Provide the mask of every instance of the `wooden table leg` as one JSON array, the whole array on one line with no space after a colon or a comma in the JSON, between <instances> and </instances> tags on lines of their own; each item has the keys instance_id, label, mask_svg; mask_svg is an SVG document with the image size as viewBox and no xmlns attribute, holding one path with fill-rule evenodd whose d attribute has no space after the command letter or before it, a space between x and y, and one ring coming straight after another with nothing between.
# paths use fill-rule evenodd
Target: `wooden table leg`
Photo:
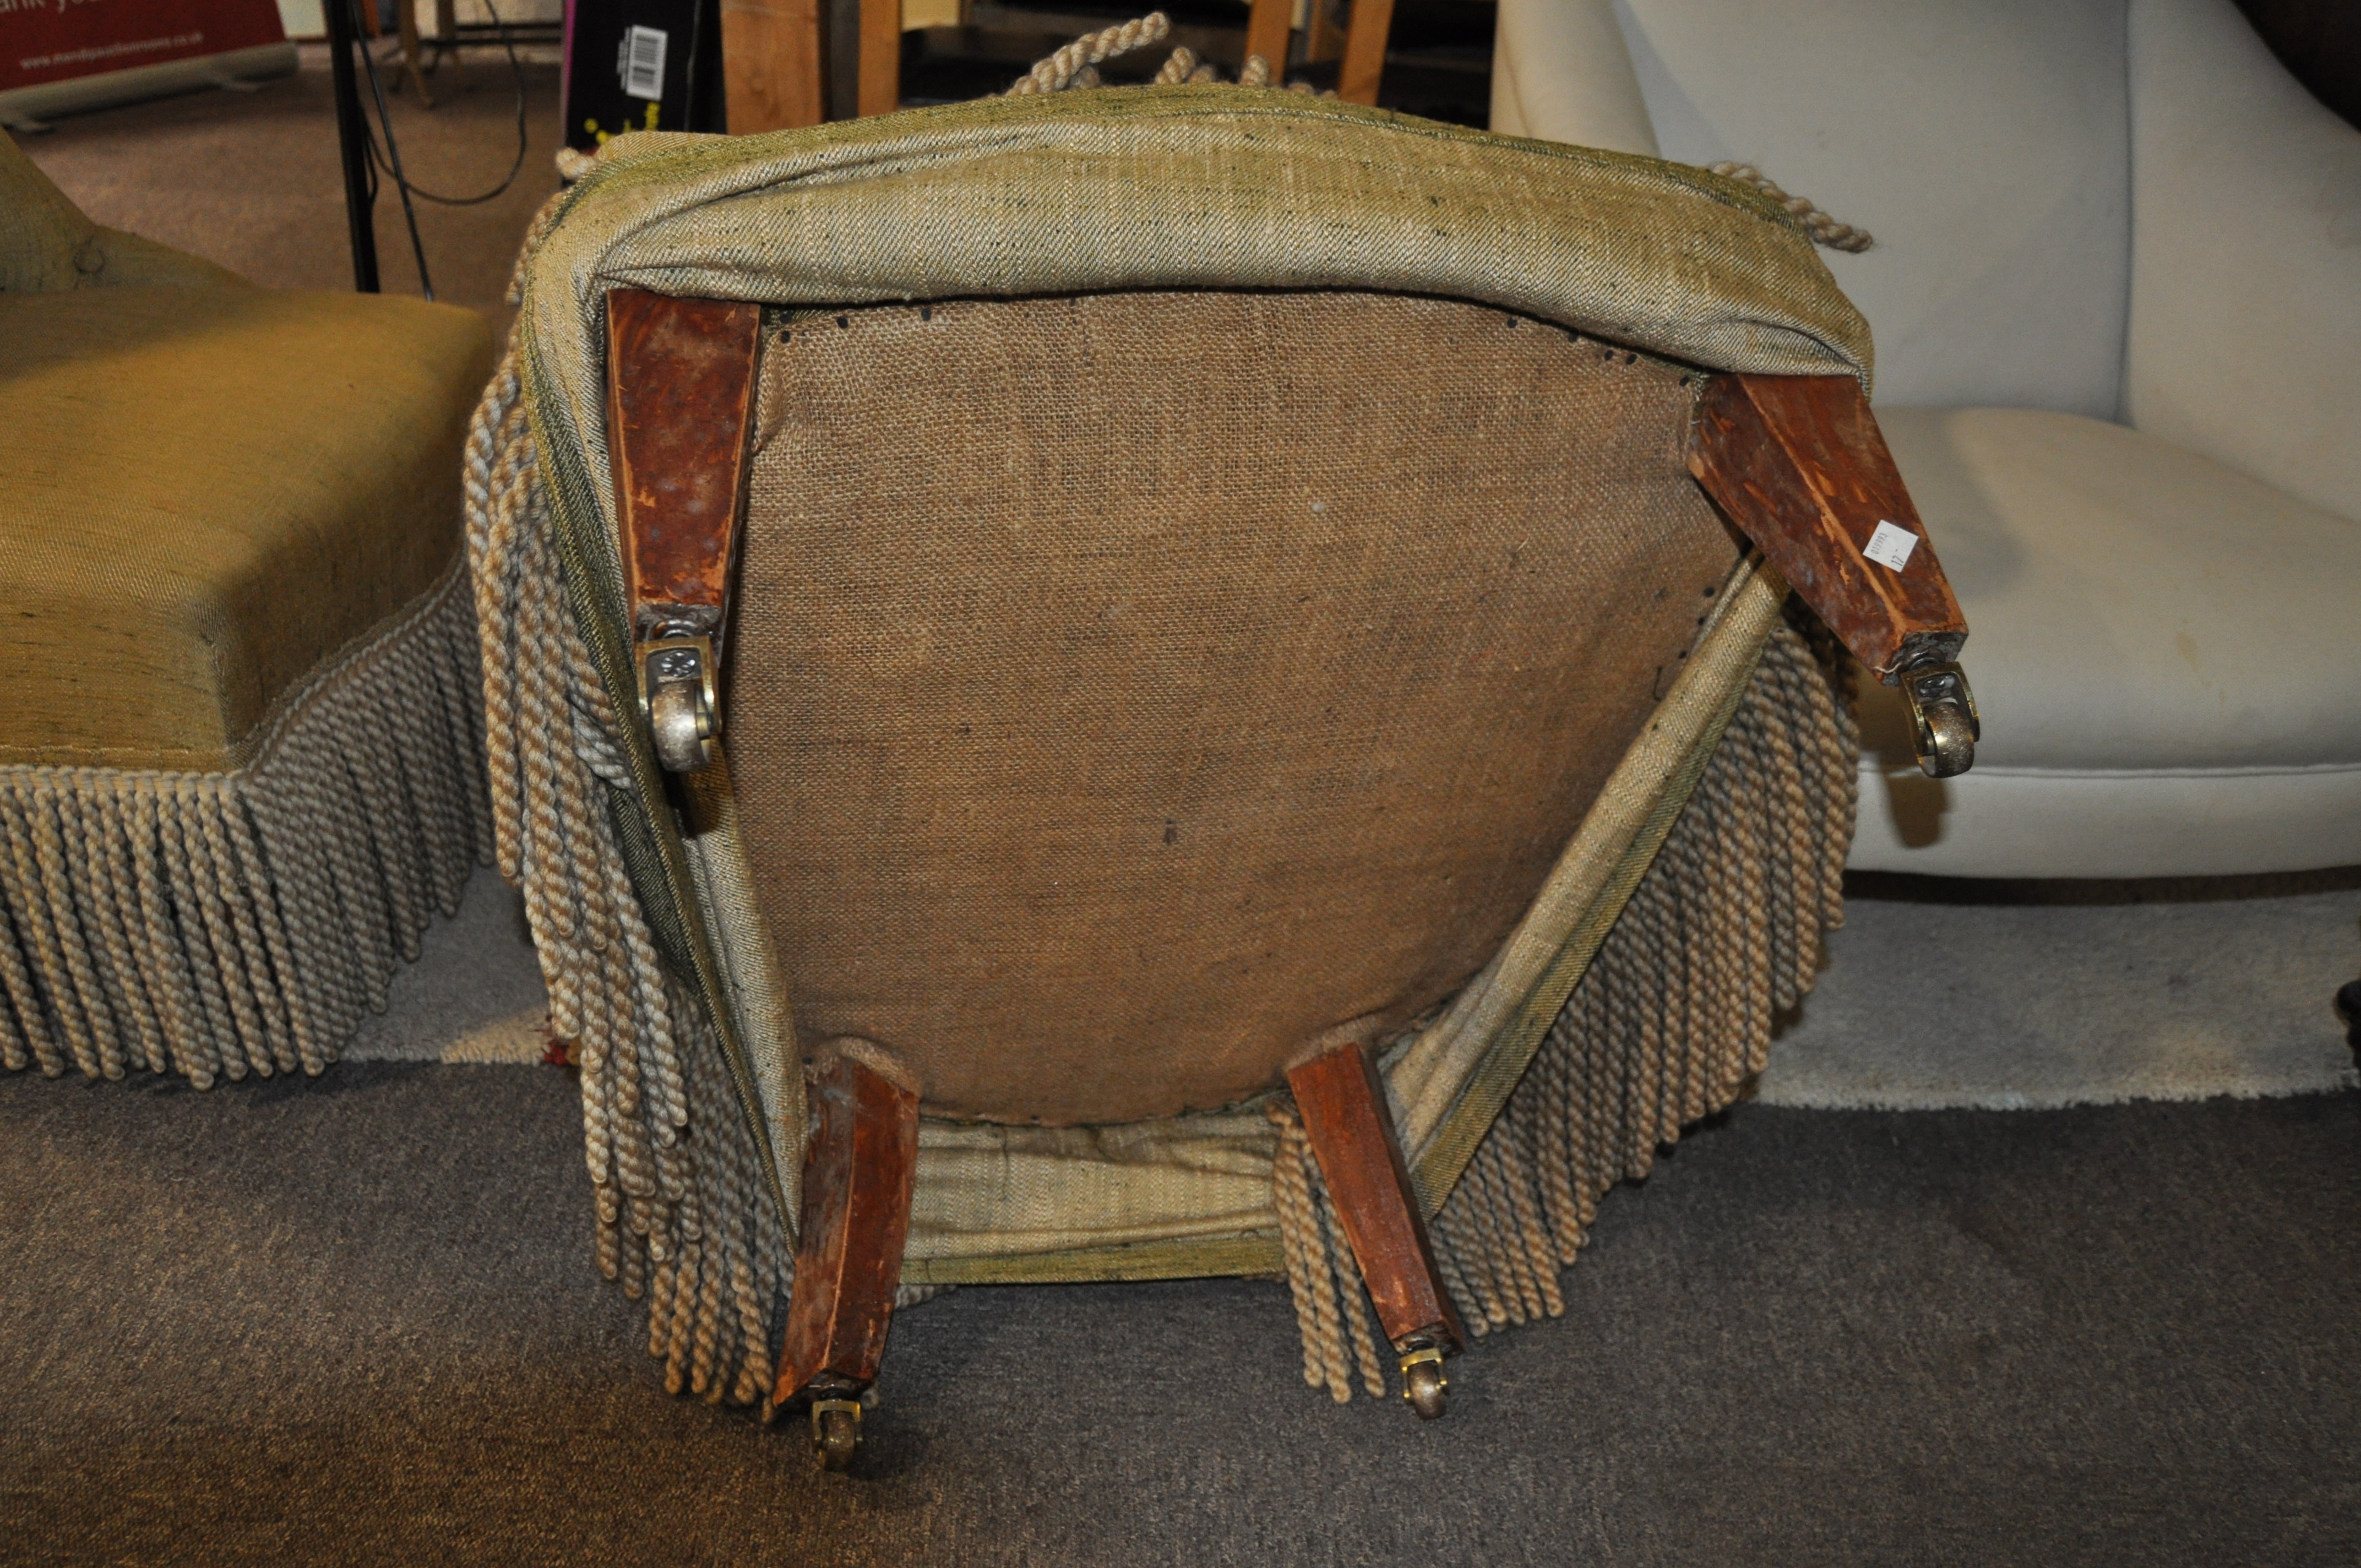
<instances>
[{"instance_id":1,"label":"wooden table leg","mask_svg":"<svg viewBox=\"0 0 2361 1568\"><path fill-rule=\"evenodd\" d=\"M876 1379L887 1336L910 1219L917 1134L918 1095L850 1055L830 1052L810 1073L809 1103L817 1123L803 1168L801 1228L775 1404L808 1403L816 1447L824 1467L840 1471L849 1464L859 1441L862 1396Z\"/></svg>"},{"instance_id":2,"label":"wooden table leg","mask_svg":"<svg viewBox=\"0 0 2361 1568\"><path fill-rule=\"evenodd\" d=\"M1388 1110L1385 1091L1367 1046L1353 1044L1338 1047L1289 1071L1288 1079L1312 1146L1387 1337L1400 1358L1405 1397L1424 1419L1443 1414L1445 1388L1440 1361L1464 1346L1465 1333L1441 1282L1431 1243Z\"/></svg>"},{"instance_id":3,"label":"wooden table leg","mask_svg":"<svg viewBox=\"0 0 2361 1568\"><path fill-rule=\"evenodd\" d=\"M818 0L730 0L720 8L729 132L736 136L819 125L825 118L824 62Z\"/></svg>"}]
</instances>

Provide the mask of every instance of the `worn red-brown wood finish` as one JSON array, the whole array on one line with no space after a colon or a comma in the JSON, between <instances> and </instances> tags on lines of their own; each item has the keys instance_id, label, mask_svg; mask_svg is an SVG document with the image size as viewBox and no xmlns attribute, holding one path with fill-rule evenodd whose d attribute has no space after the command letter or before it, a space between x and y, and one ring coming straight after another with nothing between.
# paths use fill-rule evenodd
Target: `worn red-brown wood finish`
<instances>
[{"instance_id":1,"label":"worn red-brown wood finish","mask_svg":"<svg viewBox=\"0 0 2361 1568\"><path fill-rule=\"evenodd\" d=\"M1399 1350L1409 1341L1426 1337L1439 1349L1456 1351L1466 1343L1462 1326L1443 1288L1429 1237L1391 1121L1382 1083L1367 1047L1356 1044L1337 1047L1288 1071L1288 1080L1313 1151L1389 1341Z\"/></svg>"},{"instance_id":2,"label":"worn red-brown wood finish","mask_svg":"<svg viewBox=\"0 0 2361 1568\"><path fill-rule=\"evenodd\" d=\"M775 1401L783 1405L804 1395L856 1395L874 1381L884 1353L910 1219L917 1148L919 1096L848 1055L826 1057L810 1077L809 1103L817 1122L803 1168L800 1235Z\"/></svg>"},{"instance_id":3,"label":"worn red-brown wood finish","mask_svg":"<svg viewBox=\"0 0 2361 1568\"><path fill-rule=\"evenodd\" d=\"M728 595L728 570L746 476L762 311L755 303L668 297L631 288L608 293L609 442L617 499L626 594L635 634L686 620L699 631L718 634Z\"/></svg>"},{"instance_id":4,"label":"worn red-brown wood finish","mask_svg":"<svg viewBox=\"0 0 2361 1568\"><path fill-rule=\"evenodd\" d=\"M1712 376L1703 392L1687 462L1700 484L1853 654L1883 680L1905 665L1954 659L1968 631L1959 605L1857 381L1852 377L1721 375ZM1898 572L1862 554L1881 522L1906 532L1917 541Z\"/></svg>"}]
</instances>

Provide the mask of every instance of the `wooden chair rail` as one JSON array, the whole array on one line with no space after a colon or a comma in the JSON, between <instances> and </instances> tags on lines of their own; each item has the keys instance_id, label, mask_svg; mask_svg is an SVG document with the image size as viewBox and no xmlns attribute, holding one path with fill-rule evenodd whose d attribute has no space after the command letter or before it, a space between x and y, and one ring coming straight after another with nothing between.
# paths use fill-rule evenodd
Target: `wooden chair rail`
<instances>
[{"instance_id":1,"label":"wooden chair rail","mask_svg":"<svg viewBox=\"0 0 2361 1568\"><path fill-rule=\"evenodd\" d=\"M721 10L729 132L739 135L817 125L830 117L849 117L840 107L832 116L829 102L826 0L733 0ZM1377 104L1395 0L1348 0L1349 20L1339 41L1330 0L1313 0L1302 54L1309 62L1342 58L1336 93L1346 102ZM858 0L858 58L854 113L862 116L893 112L901 101L902 0ZM1274 84L1283 81L1290 62L1293 0L1252 0L1244 53L1261 56L1270 64Z\"/></svg>"}]
</instances>

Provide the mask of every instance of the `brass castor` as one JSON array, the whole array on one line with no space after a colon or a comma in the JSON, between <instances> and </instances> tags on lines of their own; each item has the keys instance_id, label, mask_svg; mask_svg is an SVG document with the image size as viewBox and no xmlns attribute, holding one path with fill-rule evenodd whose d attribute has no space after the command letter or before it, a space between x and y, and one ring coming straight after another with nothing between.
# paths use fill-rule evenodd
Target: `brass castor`
<instances>
[{"instance_id":1,"label":"brass castor","mask_svg":"<svg viewBox=\"0 0 2361 1568\"><path fill-rule=\"evenodd\" d=\"M1898 680L1913 718L1913 741L1920 769L1930 778L1947 778L1965 773L1972 766L1976 744L1981 737L1980 716L1963 673L1956 663L1924 664L1902 673Z\"/></svg>"},{"instance_id":2,"label":"brass castor","mask_svg":"<svg viewBox=\"0 0 2361 1568\"><path fill-rule=\"evenodd\" d=\"M1448 1381L1443 1372L1443 1351L1433 1347L1421 1347L1404 1354L1400 1363L1403 1384L1403 1396L1422 1420L1434 1420L1445 1413Z\"/></svg>"},{"instance_id":3,"label":"brass castor","mask_svg":"<svg viewBox=\"0 0 2361 1568\"><path fill-rule=\"evenodd\" d=\"M862 1409L858 1400L839 1398L814 1399L811 1408L811 1429L815 1452L823 1471L842 1472L849 1467L860 1443Z\"/></svg>"}]
</instances>

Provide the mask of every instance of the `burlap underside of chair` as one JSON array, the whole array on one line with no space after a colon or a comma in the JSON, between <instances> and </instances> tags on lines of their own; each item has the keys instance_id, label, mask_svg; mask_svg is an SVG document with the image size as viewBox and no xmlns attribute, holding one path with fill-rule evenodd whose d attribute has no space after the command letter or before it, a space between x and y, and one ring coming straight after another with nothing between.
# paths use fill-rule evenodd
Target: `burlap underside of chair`
<instances>
[{"instance_id":1,"label":"burlap underside of chair","mask_svg":"<svg viewBox=\"0 0 2361 1568\"><path fill-rule=\"evenodd\" d=\"M639 726L619 722L618 694L629 694L602 429L600 302L613 285L761 301L783 311L977 296L1084 299L1111 289L1293 290L1315 303L1374 290L1507 313L1669 367L1866 374L1866 334L1789 220L1739 187L1653 161L1510 142L1284 94L1186 88L978 104L732 142L648 138L616 149L538 225L511 365L489 389L472 440L469 546L478 585L494 801L503 871L522 883L560 1031L577 1040L601 1267L650 1302L650 1344L673 1385L720 1400L763 1398L804 1129L793 971L748 834L763 802L719 767L685 780L676 812ZM1458 1296L1479 1330L1559 1310L1555 1272L1578 1248L1598 1196L1759 1068L1773 1014L1808 986L1851 828L1853 736L1827 667L1783 620L1784 585L1725 551L1697 627L1571 798L1572 838L1543 851L1480 950L1398 1019L1384 1060L1401 1132ZM1306 1378L1341 1398L1381 1374L1348 1257L1285 1097L1258 1092L1222 1108L1057 1127L927 1118L905 1284L1284 1274L1305 1329ZM1527 737L1501 733L1485 743L1505 758Z\"/></svg>"}]
</instances>

